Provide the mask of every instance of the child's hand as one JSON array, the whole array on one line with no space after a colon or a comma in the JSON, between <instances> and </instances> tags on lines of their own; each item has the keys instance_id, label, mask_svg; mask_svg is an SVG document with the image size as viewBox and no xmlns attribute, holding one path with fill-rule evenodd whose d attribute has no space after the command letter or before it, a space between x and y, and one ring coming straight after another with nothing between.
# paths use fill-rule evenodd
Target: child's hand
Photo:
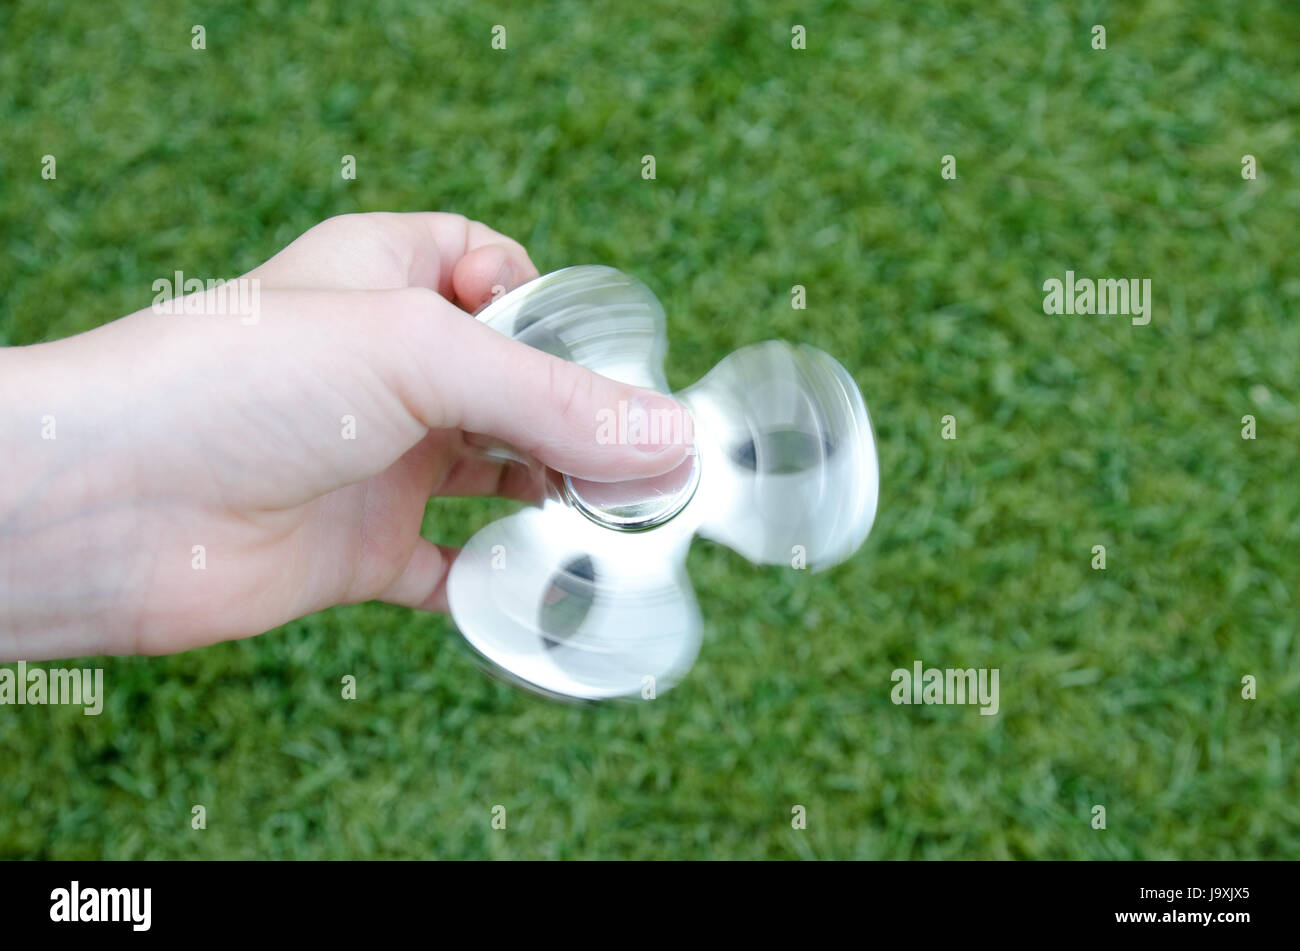
<instances>
[{"instance_id":1,"label":"child's hand","mask_svg":"<svg viewBox=\"0 0 1300 951\"><path fill-rule=\"evenodd\" d=\"M444 610L444 583L453 553L418 536L428 497L530 492L521 470L481 459L465 445L467 432L502 439L555 468L593 479L624 479L664 473L684 459L685 446L597 445L597 412L625 400L676 409L668 397L625 386L505 338L468 315L493 297L493 286L512 287L537 275L522 246L478 223L447 214L366 214L330 218L245 276L261 280L257 320L241 316L161 315L146 309L74 338L0 353L0 660L33 660L100 653L167 653L257 633L330 605L374 599L427 610Z\"/></svg>"}]
</instances>

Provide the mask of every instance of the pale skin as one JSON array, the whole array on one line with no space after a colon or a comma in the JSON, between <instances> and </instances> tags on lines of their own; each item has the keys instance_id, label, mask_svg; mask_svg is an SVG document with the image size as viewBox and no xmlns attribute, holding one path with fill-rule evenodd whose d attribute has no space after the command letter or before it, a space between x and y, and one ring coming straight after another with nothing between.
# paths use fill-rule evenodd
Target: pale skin
<instances>
[{"instance_id":1,"label":"pale skin","mask_svg":"<svg viewBox=\"0 0 1300 951\"><path fill-rule=\"evenodd\" d=\"M170 653L257 634L333 605L376 599L424 611L444 611L446 574L457 551L420 537L421 518L430 497L480 495L532 498L538 487L526 469L486 459L477 447L485 438L506 443L555 469L602 482L653 476L677 467L688 449L680 444L604 445L596 439L598 414L624 400L652 411L681 411L668 397L618 383L510 340L469 316L497 294L538 274L519 243L456 214L354 214L324 221L245 276L261 281L257 321L234 315L165 315L144 309L71 339L0 350L0 662L105 654ZM354 439L345 438L345 416L353 420Z\"/></svg>"}]
</instances>

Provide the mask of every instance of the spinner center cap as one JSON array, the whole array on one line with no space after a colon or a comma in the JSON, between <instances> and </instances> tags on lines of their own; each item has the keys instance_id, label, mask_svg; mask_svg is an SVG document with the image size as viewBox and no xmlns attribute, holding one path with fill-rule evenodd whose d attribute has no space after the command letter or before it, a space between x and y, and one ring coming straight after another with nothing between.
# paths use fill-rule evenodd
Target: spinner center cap
<instances>
[{"instance_id":1,"label":"spinner center cap","mask_svg":"<svg viewBox=\"0 0 1300 951\"><path fill-rule=\"evenodd\" d=\"M644 531L666 523L680 513L692 499L699 484L700 472L699 456L693 446L686 459L677 467L664 474L648 478L615 482L596 482L564 475L562 482L565 496L569 503L596 524L615 530L629 532Z\"/></svg>"}]
</instances>

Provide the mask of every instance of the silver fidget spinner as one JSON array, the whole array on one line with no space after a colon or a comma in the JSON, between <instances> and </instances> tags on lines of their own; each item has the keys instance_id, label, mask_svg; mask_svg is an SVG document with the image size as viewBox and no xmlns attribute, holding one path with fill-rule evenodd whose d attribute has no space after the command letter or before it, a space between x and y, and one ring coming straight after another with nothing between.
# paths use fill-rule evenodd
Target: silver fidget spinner
<instances>
[{"instance_id":1,"label":"silver fidget spinner","mask_svg":"<svg viewBox=\"0 0 1300 951\"><path fill-rule=\"evenodd\" d=\"M702 380L673 395L693 417L693 450L676 470L648 479L598 484L544 469L542 503L494 522L474 534L452 566L446 586L451 614L466 640L501 672L545 694L590 700L663 692L688 672L699 650L702 622L685 569L687 549L696 533L722 543L755 563L825 569L856 552L871 528L877 505L879 468L865 401L848 372L830 356L811 347L771 341L739 349L719 362ZM480 311L476 318L510 337L619 381L669 394L662 364L667 350L665 312L655 295L642 282L607 266L578 266L546 274L503 295ZM635 426L672 425L670 420L627 419L626 408L610 408L608 437L636 439Z\"/></svg>"}]
</instances>

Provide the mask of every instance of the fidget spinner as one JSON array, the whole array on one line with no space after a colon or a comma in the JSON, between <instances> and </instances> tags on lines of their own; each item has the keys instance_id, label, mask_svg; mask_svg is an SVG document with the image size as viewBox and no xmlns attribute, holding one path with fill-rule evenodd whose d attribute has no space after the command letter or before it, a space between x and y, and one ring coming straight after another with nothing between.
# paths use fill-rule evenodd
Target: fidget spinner
<instances>
[{"instance_id":1,"label":"fidget spinner","mask_svg":"<svg viewBox=\"0 0 1300 951\"><path fill-rule=\"evenodd\" d=\"M654 694L668 689L690 669L700 648L702 621L685 568L687 549L696 534L726 545L754 563L825 569L857 551L872 526L877 504L879 467L864 398L849 373L829 355L807 346L771 341L738 349L674 398L690 410L692 448L682 465L662 476L618 482L593 482L542 469L542 503L489 524L471 538L451 567L446 589L452 618L470 645L508 678L548 695L589 700ZM481 310L476 318L507 336L621 382L670 393L662 367L667 349L665 311L648 286L616 269L582 265L546 274L501 296ZM627 409L610 407L606 437L620 439L653 436L653 426L675 425L673 420L628 419Z\"/></svg>"}]
</instances>

